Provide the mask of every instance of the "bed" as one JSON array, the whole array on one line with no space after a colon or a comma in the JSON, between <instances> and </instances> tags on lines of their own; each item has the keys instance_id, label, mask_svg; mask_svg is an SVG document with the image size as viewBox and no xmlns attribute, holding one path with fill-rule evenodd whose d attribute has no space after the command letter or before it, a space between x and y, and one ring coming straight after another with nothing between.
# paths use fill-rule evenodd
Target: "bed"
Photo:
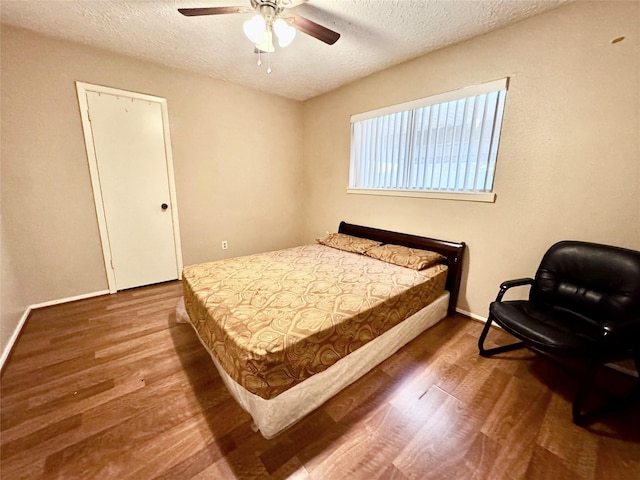
<instances>
[{"instance_id":1,"label":"bed","mask_svg":"<svg viewBox=\"0 0 640 480\"><path fill-rule=\"evenodd\" d=\"M422 237L341 222L337 234L332 234L311 245L189 266L183 270L184 301L177 309L178 320L190 323L207 351L231 394L253 418L255 427L266 439L276 436L373 368L421 333L454 311L460 285L462 260L465 244Z\"/></svg>"}]
</instances>

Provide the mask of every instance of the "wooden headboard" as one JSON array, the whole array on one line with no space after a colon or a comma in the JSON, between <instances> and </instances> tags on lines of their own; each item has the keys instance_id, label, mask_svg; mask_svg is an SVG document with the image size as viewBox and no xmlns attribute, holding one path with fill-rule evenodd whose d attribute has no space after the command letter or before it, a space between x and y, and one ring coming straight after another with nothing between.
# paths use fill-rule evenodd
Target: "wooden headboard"
<instances>
[{"instance_id":1,"label":"wooden headboard","mask_svg":"<svg viewBox=\"0 0 640 480\"><path fill-rule=\"evenodd\" d=\"M339 226L338 232L362 238L365 238L381 242L384 244L393 244L433 251L437 252L446 257L446 263L448 267L448 274L445 287L450 293L448 313L452 315L455 311L461 282L462 264L462 259L465 247L465 242L458 243L413 235L350 224L342 221Z\"/></svg>"}]
</instances>

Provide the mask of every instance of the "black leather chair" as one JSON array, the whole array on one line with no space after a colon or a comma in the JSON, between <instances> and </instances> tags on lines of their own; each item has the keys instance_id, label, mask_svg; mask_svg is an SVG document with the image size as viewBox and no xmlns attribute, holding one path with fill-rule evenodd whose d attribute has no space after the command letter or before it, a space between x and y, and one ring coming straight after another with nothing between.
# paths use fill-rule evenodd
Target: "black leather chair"
<instances>
[{"instance_id":1,"label":"black leather chair","mask_svg":"<svg viewBox=\"0 0 640 480\"><path fill-rule=\"evenodd\" d=\"M616 399L588 412L582 412L586 397L595 386L595 375L601 364L626 359L633 359L640 373L640 252L612 246L576 241L562 241L554 245L546 252L534 277L502 282L496 300L490 304L489 316L478 343L480 354L485 357L525 347L533 351L555 358L574 358L586 360L587 368L581 379L574 401L572 411L574 424L585 425L605 411L622 408L640 396L640 377L634 390L623 399ZM484 348L484 343L493 321L520 341L516 343L488 349ZM529 300L502 301L503 296L509 288L530 284Z\"/></svg>"}]
</instances>

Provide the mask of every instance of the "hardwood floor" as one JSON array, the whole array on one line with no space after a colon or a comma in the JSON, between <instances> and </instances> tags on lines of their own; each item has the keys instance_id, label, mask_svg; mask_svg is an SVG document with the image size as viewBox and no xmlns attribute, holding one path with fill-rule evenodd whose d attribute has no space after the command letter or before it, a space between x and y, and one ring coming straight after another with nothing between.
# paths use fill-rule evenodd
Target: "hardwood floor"
<instances>
[{"instance_id":1,"label":"hardwood floor","mask_svg":"<svg viewBox=\"0 0 640 480\"><path fill-rule=\"evenodd\" d=\"M640 479L640 406L583 430L570 422L570 402L574 388L573 379L552 364L523 350L499 358L485 359L478 356L476 344L482 325L462 316L448 317L279 437L268 441L251 430L251 419L228 394L209 357L190 326L176 323L174 310L182 289L178 281L33 311L4 370L1 383L0 472L3 479L73 478L92 479L285 479ZM508 341L507 335L496 330L490 338ZM624 377L610 370L607 375L622 383Z\"/></svg>"}]
</instances>

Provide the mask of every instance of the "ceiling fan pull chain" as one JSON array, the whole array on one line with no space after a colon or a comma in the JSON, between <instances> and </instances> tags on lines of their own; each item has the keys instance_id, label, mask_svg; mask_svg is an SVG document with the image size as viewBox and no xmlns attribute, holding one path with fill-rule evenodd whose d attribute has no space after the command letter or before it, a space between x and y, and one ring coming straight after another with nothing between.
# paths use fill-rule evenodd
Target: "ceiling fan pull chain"
<instances>
[{"instance_id":1,"label":"ceiling fan pull chain","mask_svg":"<svg viewBox=\"0 0 640 480\"><path fill-rule=\"evenodd\" d=\"M267 52L267 61L268 65L267 66L267 73L270 74L271 74L272 70L271 71L270 56L270 52Z\"/></svg>"},{"instance_id":2,"label":"ceiling fan pull chain","mask_svg":"<svg viewBox=\"0 0 640 480\"><path fill-rule=\"evenodd\" d=\"M258 58L257 65L260 66L262 65L261 56L261 52L262 51L258 50Z\"/></svg>"}]
</instances>

